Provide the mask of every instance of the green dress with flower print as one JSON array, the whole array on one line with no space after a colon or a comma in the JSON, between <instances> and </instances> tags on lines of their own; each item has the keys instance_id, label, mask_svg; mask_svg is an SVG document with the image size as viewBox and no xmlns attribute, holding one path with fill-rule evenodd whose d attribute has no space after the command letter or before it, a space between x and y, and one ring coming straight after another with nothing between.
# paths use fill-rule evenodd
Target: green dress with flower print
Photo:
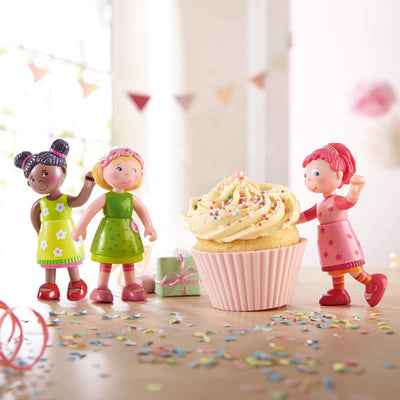
<instances>
[{"instance_id":1,"label":"green dress with flower print","mask_svg":"<svg viewBox=\"0 0 400 400\"><path fill-rule=\"evenodd\" d=\"M131 193L121 193L109 192L105 194L106 198L106 202L103 209L104 217L100 223L91 246L92 260L103 263L116 264L127 264L139 262L143 260L143 254L144 250L142 242L137 230L133 231L131 227L133 208L133 199Z\"/></svg>"},{"instance_id":2,"label":"green dress with flower print","mask_svg":"<svg viewBox=\"0 0 400 400\"><path fill-rule=\"evenodd\" d=\"M41 224L38 241L37 263L42 265L45 268L53 268L68 267L72 264L80 263L84 258L84 251L81 242L75 242L71 236L71 232L74 228L74 223L72 217L72 210L68 204L67 195L64 194L56 200L49 200L46 196L40 199Z\"/></svg>"}]
</instances>

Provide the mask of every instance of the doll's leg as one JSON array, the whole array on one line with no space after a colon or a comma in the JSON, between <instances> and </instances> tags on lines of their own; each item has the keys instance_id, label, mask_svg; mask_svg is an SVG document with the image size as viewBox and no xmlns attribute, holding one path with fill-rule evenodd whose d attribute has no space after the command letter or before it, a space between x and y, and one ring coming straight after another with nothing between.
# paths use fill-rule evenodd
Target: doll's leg
<instances>
[{"instance_id":1,"label":"doll's leg","mask_svg":"<svg viewBox=\"0 0 400 400\"><path fill-rule=\"evenodd\" d=\"M373 274L371 275L366 272L361 265L357 270L349 272L356 280L365 285L365 291L364 296L369 305L373 307L379 303L383 296L385 292L387 285L387 277L383 274Z\"/></svg>"},{"instance_id":2,"label":"doll's leg","mask_svg":"<svg viewBox=\"0 0 400 400\"><path fill-rule=\"evenodd\" d=\"M67 298L72 301L82 300L87 294L87 285L80 277L78 266L70 267L68 269L70 280L68 287Z\"/></svg>"},{"instance_id":3,"label":"doll's leg","mask_svg":"<svg viewBox=\"0 0 400 400\"><path fill-rule=\"evenodd\" d=\"M55 282L56 282L56 270L54 269L47 268L43 266L45 269L45 277L46 283L40 286L37 296L39 300L55 300L59 299L60 295L59 289Z\"/></svg>"},{"instance_id":4,"label":"doll's leg","mask_svg":"<svg viewBox=\"0 0 400 400\"><path fill-rule=\"evenodd\" d=\"M108 287L108 283L112 264L100 263L100 267L98 279L98 287L93 290L90 295L90 299L94 302L109 303L113 303L113 295Z\"/></svg>"},{"instance_id":5,"label":"doll's leg","mask_svg":"<svg viewBox=\"0 0 400 400\"><path fill-rule=\"evenodd\" d=\"M328 274L332 276L333 289L329 290L321 296L319 300L319 304L328 306L331 305L345 305L350 304L351 300L349 294L344 288L344 273L341 271L336 271Z\"/></svg>"},{"instance_id":6,"label":"doll's leg","mask_svg":"<svg viewBox=\"0 0 400 400\"><path fill-rule=\"evenodd\" d=\"M125 286L122 291L121 296L122 301L138 301L147 299L147 294L143 287L137 283L136 284L135 275L134 264L123 264L123 269L125 282Z\"/></svg>"}]
</instances>

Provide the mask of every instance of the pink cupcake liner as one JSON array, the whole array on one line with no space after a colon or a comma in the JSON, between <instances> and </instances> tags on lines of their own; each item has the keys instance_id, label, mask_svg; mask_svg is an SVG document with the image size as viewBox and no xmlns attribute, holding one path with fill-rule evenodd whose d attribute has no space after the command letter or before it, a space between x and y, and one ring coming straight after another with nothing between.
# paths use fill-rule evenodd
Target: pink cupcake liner
<instances>
[{"instance_id":1,"label":"pink cupcake liner","mask_svg":"<svg viewBox=\"0 0 400 400\"><path fill-rule=\"evenodd\" d=\"M223 310L238 311L249 311L264 310L284 306L290 302L293 296L298 275L307 240L302 238L298 244L282 248L261 251L222 253L214 253L199 251L193 248L192 255L200 271L201 277L213 307Z\"/></svg>"}]
</instances>

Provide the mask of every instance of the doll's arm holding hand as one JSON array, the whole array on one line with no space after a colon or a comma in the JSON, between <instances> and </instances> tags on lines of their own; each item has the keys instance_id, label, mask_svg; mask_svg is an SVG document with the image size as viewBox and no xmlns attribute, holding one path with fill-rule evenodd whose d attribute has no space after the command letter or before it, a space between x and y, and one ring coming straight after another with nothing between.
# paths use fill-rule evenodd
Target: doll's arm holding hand
<instances>
[{"instance_id":1,"label":"doll's arm holding hand","mask_svg":"<svg viewBox=\"0 0 400 400\"><path fill-rule=\"evenodd\" d=\"M149 240L151 241L151 242L156 240L157 238L157 234L152 224L152 222L149 214L142 201L138 198L136 196L132 195L134 202L134 209L136 213L139 217L143 224L145 229L144 234L145 237L150 236Z\"/></svg>"},{"instance_id":2,"label":"doll's arm holding hand","mask_svg":"<svg viewBox=\"0 0 400 400\"><path fill-rule=\"evenodd\" d=\"M365 184L366 180L365 178L359 175L354 175L349 182L350 186L348 193L346 197L338 196L335 199L335 204L338 208L342 210L346 210L352 208L358 201L360 197L362 188Z\"/></svg>"},{"instance_id":3,"label":"doll's arm holding hand","mask_svg":"<svg viewBox=\"0 0 400 400\"><path fill-rule=\"evenodd\" d=\"M316 218L317 216L316 209L317 211L317 205L315 204L314 206L309 209L304 211L300 213L299 219L297 220L296 225L301 224L307 222Z\"/></svg>"},{"instance_id":4,"label":"doll's arm holding hand","mask_svg":"<svg viewBox=\"0 0 400 400\"><path fill-rule=\"evenodd\" d=\"M88 200L94 188L95 184L94 177L93 179L92 171L91 173L90 171L86 173L84 183L80 192L77 196L68 196L68 203L70 207L79 207L86 203Z\"/></svg>"},{"instance_id":5,"label":"doll's arm holding hand","mask_svg":"<svg viewBox=\"0 0 400 400\"><path fill-rule=\"evenodd\" d=\"M85 211L81 217L75 229L72 230L71 235L74 241L78 241L81 236L83 240L86 238L86 229L88 225L93 218L105 205L105 195L102 195L93 202L89 206Z\"/></svg>"},{"instance_id":6,"label":"doll's arm holding hand","mask_svg":"<svg viewBox=\"0 0 400 400\"><path fill-rule=\"evenodd\" d=\"M37 233L38 235L40 230L41 225L40 214L40 199L33 204L30 215L31 221L34 228Z\"/></svg>"},{"instance_id":7,"label":"doll's arm holding hand","mask_svg":"<svg viewBox=\"0 0 400 400\"><path fill-rule=\"evenodd\" d=\"M366 178L360 175L353 175L353 176L350 181L350 186L349 191L346 197L350 202L355 203L359 200L361 194L361 190L362 190L366 182Z\"/></svg>"}]
</instances>

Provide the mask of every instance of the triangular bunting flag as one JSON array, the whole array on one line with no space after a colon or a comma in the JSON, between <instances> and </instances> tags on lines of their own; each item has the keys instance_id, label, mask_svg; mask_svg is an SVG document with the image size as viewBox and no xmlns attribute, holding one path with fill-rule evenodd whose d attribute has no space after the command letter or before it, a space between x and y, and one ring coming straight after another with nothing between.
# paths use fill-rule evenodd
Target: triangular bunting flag
<instances>
[{"instance_id":1,"label":"triangular bunting flag","mask_svg":"<svg viewBox=\"0 0 400 400\"><path fill-rule=\"evenodd\" d=\"M32 62L28 64L28 65L33 74L34 82L35 83L37 82L45 76L49 74L51 72L46 68L41 68L37 66Z\"/></svg>"},{"instance_id":2,"label":"triangular bunting flag","mask_svg":"<svg viewBox=\"0 0 400 400\"><path fill-rule=\"evenodd\" d=\"M234 85L223 85L225 86L221 86L214 89L214 93L219 100L224 103L228 103L230 100L231 99L234 88Z\"/></svg>"},{"instance_id":3,"label":"triangular bunting flag","mask_svg":"<svg viewBox=\"0 0 400 400\"><path fill-rule=\"evenodd\" d=\"M192 103L194 99L195 95L193 94L186 94L184 95L176 95L174 96L175 98L185 111L189 111L188 110Z\"/></svg>"},{"instance_id":4,"label":"triangular bunting flag","mask_svg":"<svg viewBox=\"0 0 400 400\"><path fill-rule=\"evenodd\" d=\"M257 86L261 89L264 89L265 87L265 81L267 74L266 72L263 72L251 77L251 81Z\"/></svg>"},{"instance_id":5,"label":"triangular bunting flag","mask_svg":"<svg viewBox=\"0 0 400 400\"><path fill-rule=\"evenodd\" d=\"M98 89L99 89L99 85L96 83L89 83L84 80L82 78L78 79L78 81L82 89L84 99L85 98L91 94L93 92Z\"/></svg>"},{"instance_id":6,"label":"triangular bunting flag","mask_svg":"<svg viewBox=\"0 0 400 400\"><path fill-rule=\"evenodd\" d=\"M139 110L140 111L142 111L146 106L151 97L146 95L142 95L131 93L128 92L128 95L135 104Z\"/></svg>"}]
</instances>

